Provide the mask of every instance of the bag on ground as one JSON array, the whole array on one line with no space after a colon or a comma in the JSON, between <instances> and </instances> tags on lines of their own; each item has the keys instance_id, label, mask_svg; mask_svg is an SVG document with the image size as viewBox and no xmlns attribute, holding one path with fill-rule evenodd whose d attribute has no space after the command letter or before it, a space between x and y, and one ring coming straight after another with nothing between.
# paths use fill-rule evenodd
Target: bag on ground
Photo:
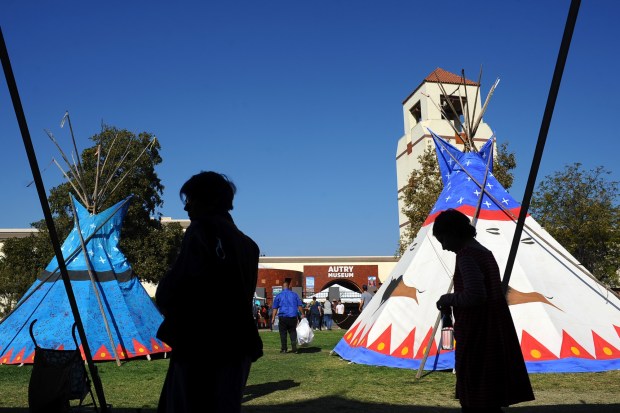
<instances>
[{"instance_id":1,"label":"bag on ground","mask_svg":"<svg viewBox=\"0 0 620 413\"><path fill-rule=\"evenodd\" d=\"M310 327L307 318L303 318L299 323L296 328L297 336L297 340L299 345L303 345L311 343L314 337L314 333Z\"/></svg>"}]
</instances>

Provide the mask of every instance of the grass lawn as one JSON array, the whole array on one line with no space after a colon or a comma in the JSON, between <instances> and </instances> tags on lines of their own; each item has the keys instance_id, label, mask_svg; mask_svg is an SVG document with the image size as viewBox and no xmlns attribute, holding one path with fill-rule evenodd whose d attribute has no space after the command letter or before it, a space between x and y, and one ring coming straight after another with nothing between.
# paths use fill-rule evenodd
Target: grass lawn
<instances>
[{"instance_id":1,"label":"grass lawn","mask_svg":"<svg viewBox=\"0 0 620 413\"><path fill-rule=\"evenodd\" d=\"M279 333L265 331L261 332L265 346L265 355L253 365L244 398L243 411L249 413L315 413L319 412L352 413L423 413L456 413L460 411L458 402L453 397L455 378L451 372L427 372L419 379L414 378L418 371L352 364L330 353L343 334L345 330L315 331L315 340L298 354L279 354ZM506 408L505 412L530 413L620 413L620 370L600 373L556 374L534 374L530 376L536 397L535 401ZM168 363L167 359L135 360L123 363L120 367L111 362L97 364L107 403L113 406L111 411L124 413L135 412L154 413ZM0 413L17 412L26 413L28 409L27 393L31 370L30 366L0 366Z\"/></svg>"}]
</instances>

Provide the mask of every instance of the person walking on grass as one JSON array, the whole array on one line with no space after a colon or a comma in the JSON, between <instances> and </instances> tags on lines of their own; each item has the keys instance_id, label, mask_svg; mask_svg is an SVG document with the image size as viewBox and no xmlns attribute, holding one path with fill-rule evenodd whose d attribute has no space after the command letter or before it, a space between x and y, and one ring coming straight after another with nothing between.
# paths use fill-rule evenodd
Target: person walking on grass
<instances>
[{"instance_id":1,"label":"person walking on grass","mask_svg":"<svg viewBox=\"0 0 620 413\"><path fill-rule=\"evenodd\" d=\"M279 331L281 343L281 348L280 353L287 353L287 333L290 338L291 346L293 354L297 352L297 334L296 330L298 322L298 314L305 318L303 311L303 303L298 295L289 289L289 281L284 281L282 290L274 299L272 307L273 311L272 320L272 325L278 316Z\"/></svg>"},{"instance_id":2,"label":"person walking on grass","mask_svg":"<svg viewBox=\"0 0 620 413\"><path fill-rule=\"evenodd\" d=\"M313 296L310 305L311 327L315 330L321 330L321 321L322 309L321 304L317 301L315 296Z\"/></svg>"},{"instance_id":3,"label":"person walking on grass","mask_svg":"<svg viewBox=\"0 0 620 413\"><path fill-rule=\"evenodd\" d=\"M228 211L232 210L236 186L225 175L210 171L194 175L181 187L180 194L191 222L184 235L180 252L173 266L162 278L156 290L156 303L164 317L156 336L172 348L169 365L157 408L157 413L190 413L199 412L240 413L243 393L252 363L263 355L263 344L259 335L253 312L253 299L257 283L259 248L253 240L238 229ZM226 309L225 319L218 324L218 332L226 341L225 346L217 340L204 340L202 321L210 319L212 308ZM205 305L205 286L217 279L228 285L227 293L211 295L209 307ZM211 385L204 386L205 377L210 377ZM197 355L197 349L210 356Z\"/></svg>"}]
</instances>

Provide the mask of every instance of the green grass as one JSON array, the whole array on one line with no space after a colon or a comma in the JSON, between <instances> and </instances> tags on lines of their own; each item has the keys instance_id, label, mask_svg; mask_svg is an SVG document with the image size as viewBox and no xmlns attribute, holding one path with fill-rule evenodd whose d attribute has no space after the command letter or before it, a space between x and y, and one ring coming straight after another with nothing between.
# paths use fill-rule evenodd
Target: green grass
<instances>
[{"instance_id":1,"label":"green grass","mask_svg":"<svg viewBox=\"0 0 620 413\"><path fill-rule=\"evenodd\" d=\"M279 333L266 331L261 332L266 354L253 365L244 398L243 411L247 413L309 413L324 412L389 413L440 413L459 412L459 403L453 397L455 378L451 372L427 372L419 379L415 378L418 371L352 364L330 353L343 334L345 330L317 331L313 343L302 349L301 354L279 354ZM505 409L507 412L560 413L620 412L620 370L601 373L556 374L531 374L536 400ZM119 367L114 363L97 363L107 403L112 405L113 412L154 412L168 364L167 358L149 361L139 360L125 362ZM0 412L28 412L27 392L31 366L0 366Z\"/></svg>"}]
</instances>

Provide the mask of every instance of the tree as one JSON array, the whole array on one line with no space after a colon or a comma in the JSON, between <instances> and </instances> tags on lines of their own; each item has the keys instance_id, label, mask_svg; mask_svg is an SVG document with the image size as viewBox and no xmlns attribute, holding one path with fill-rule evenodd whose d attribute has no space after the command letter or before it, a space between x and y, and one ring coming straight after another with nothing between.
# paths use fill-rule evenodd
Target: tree
<instances>
[{"instance_id":1,"label":"tree","mask_svg":"<svg viewBox=\"0 0 620 413\"><path fill-rule=\"evenodd\" d=\"M599 280L610 287L617 286L619 281L618 274L620 267L620 215L618 181L612 181L607 179L611 172L600 166L588 171L584 170L579 162L571 165L566 165L564 169L546 177L538 186L532 198L530 212L543 227L578 260L587 269Z\"/></svg>"},{"instance_id":2,"label":"tree","mask_svg":"<svg viewBox=\"0 0 620 413\"><path fill-rule=\"evenodd\" d=\"M47 229L42 220L43 228L40 227L40 223L34 224L41 232L36 235L32 234L24 238L12 238L5 240L2 250L4 256L0 258L0 316L3 317L13 310L18 301L33 283L37 275L42 272L53 253L53 249L49 240Z\"/></svg>"},{"instance_id":3,"label":"tree","mask_svg":"<svg viewBox=\"0 0 620 413\"><path fill-rule=\"evenodd\" d=\"M128 196L132 195L121 233L120 247L131 264L135 273L141 280L157 283L172 263L180 246L183 228L177 223L162 225L156 210L164 204L161 198L164 189L154 167L162 162L159 152L160 144L151 134L144 132L137 134L105 125L100 133L91 137L95 145L83 150L79 163L63 165L70 180L51 189L48 200L60 241L66 238L73 225L73 215L69 194L73 194L92 212L100 212ZM19 240L7 240L3 249L5 256L0 262L0 299L11 300L22 295L53 256L45 221L32 224L41 230L37 235Z\"/></svg>"},{"instance_id":4,"label":"tree","mask_svg":"<svg viewBox=\"0 0 620 413\"><path fill-rule=\"evenodd\" d=\"M409 221L400 239L396 255L400 257L416 236L437 200L443 188L435 150L427 147L424 152L418 159L421 168L413 170L400 198L404 202L402 211ZM507 190L511 187L514 179L511 172L516 166L516 160L513 152L509 152L508 142L497 145L497 153L494 157L493 175L502 185Z\"/></svg>"}]
</instances>

